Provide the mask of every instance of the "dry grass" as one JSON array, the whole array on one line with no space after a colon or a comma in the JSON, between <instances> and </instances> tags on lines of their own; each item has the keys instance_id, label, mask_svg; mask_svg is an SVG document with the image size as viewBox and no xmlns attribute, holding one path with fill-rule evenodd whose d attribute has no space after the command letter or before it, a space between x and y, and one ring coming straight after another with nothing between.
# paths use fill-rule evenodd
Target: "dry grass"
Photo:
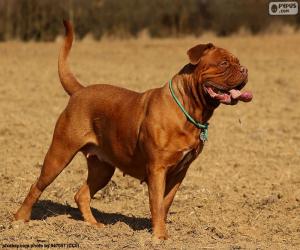
<instances>
[{"instance_id":1,"label":"dry grass","mask_svg":"<svg viewBox=\"0 0 300 250\"><path fill-rule=\"evenodd\" d=\"M197 43L210 41L233 52L248 67L250 76L247 88L254 92L253 103L219 107L210 122L209 141L200 157L193 163L171 209L168 224L170 239L162 243L155 243L151 240L147 192L147 188L136 180L117 173L107 188L97 194L92 206L98 219L108 225L104 229L98 230L82 222L72 197L86 178L85 160L79 155L46 191L33 211L34 220L26 224L11 221L12 216L40 171L40 165L50 142L55 121L69 99L58 82L57 70L58 43L0 43L0 134L1 164L0 243L79 243L82 249L135 249L197 249L201 247L205 249L300 249L300 131L300 85L299 34L283 36L273 35L255 37L239 36L221 39L210 36L196 38L155 40L104 41L100 43L89 41L75 44L71 59L73 70L79 78L88 83L110 83L141 91L164 84L187 62L186 50Z\"/></svg>"}]
</instances>

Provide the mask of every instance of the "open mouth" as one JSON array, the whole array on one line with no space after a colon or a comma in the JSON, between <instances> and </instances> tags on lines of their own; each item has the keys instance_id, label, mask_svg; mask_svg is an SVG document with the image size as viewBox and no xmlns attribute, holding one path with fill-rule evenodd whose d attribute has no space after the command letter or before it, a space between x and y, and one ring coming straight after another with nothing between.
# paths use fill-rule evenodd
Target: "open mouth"
<instances>
[{"instance_id":1,"label":"open mouth","mask_svg":"<svg viewBox=\"0 0 300 250\"><path fill-rule=\"evenodd\" d=\"M249 91L243 91L242 93L241 89L246 85L247 81L248 80L245 80L228 89L225 89L225 87L217 86L215 83L208 81L204 84L204 88L205 90L212 98L217 100L224 104L233 105L237 103L238 101L249 102L252 100L253 96L251 92Z\"/></svg>"}]
</instances>

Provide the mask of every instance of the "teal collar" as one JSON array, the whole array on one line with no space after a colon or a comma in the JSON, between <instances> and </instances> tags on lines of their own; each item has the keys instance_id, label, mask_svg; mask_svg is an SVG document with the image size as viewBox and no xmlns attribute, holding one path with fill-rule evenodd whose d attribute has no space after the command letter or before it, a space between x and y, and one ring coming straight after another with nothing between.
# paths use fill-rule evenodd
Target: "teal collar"
<instances>
[{"instance_id":1,"label":"teal collar","mask_svg":"<svg viewBox=\"0 0 300 250\"><path fill-rule=\"evenodd\" d=\"M201 129L200 135L200 139L204 142L207 141L208 137L208 123L203 124L195 120L185 109L176 96L173 89L172 84L172 80L170 80L169 83L169 88L172 96L175 101L186 117L188 121L192 123L193 125L199 129Z\"/></svg>"}]
</instances>

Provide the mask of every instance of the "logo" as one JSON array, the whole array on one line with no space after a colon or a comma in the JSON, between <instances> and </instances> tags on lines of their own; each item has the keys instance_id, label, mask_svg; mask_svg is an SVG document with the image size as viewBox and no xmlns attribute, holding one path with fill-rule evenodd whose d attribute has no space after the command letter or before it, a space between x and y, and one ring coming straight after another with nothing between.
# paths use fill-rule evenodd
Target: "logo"
<instances>
[{"instance_id":1,"label":"logo","mask_svg":"<svg viewBox=\"0 0 300 250\"><path fill-rule=\"evenodd\" d=\"M298 2L294 1L290 1L292 2L270 2L269 5L269 14L272 15L297 15L298 13Z\"/></svg>"}]
</instances>

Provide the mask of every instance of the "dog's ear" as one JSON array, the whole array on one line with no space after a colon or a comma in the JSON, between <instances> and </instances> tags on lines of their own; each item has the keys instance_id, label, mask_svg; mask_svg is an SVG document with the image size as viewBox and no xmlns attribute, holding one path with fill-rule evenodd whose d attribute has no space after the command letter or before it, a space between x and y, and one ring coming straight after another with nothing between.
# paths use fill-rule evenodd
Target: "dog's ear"
<instances>
[{"instance_id":1,"label":"dog's ear","mask_svg":"<svg viewBox=\"0 0 300 250\"><path fill-rule=\"evenodd\" d=\"M193 47L187 51L188 57L189 55L190 62L191 64L196 65L199 63L201 57L206 50L209 49L213 48L215 46L211 43L207 43L209 44L200 44Z\"/></svg>"}]
</instances>

